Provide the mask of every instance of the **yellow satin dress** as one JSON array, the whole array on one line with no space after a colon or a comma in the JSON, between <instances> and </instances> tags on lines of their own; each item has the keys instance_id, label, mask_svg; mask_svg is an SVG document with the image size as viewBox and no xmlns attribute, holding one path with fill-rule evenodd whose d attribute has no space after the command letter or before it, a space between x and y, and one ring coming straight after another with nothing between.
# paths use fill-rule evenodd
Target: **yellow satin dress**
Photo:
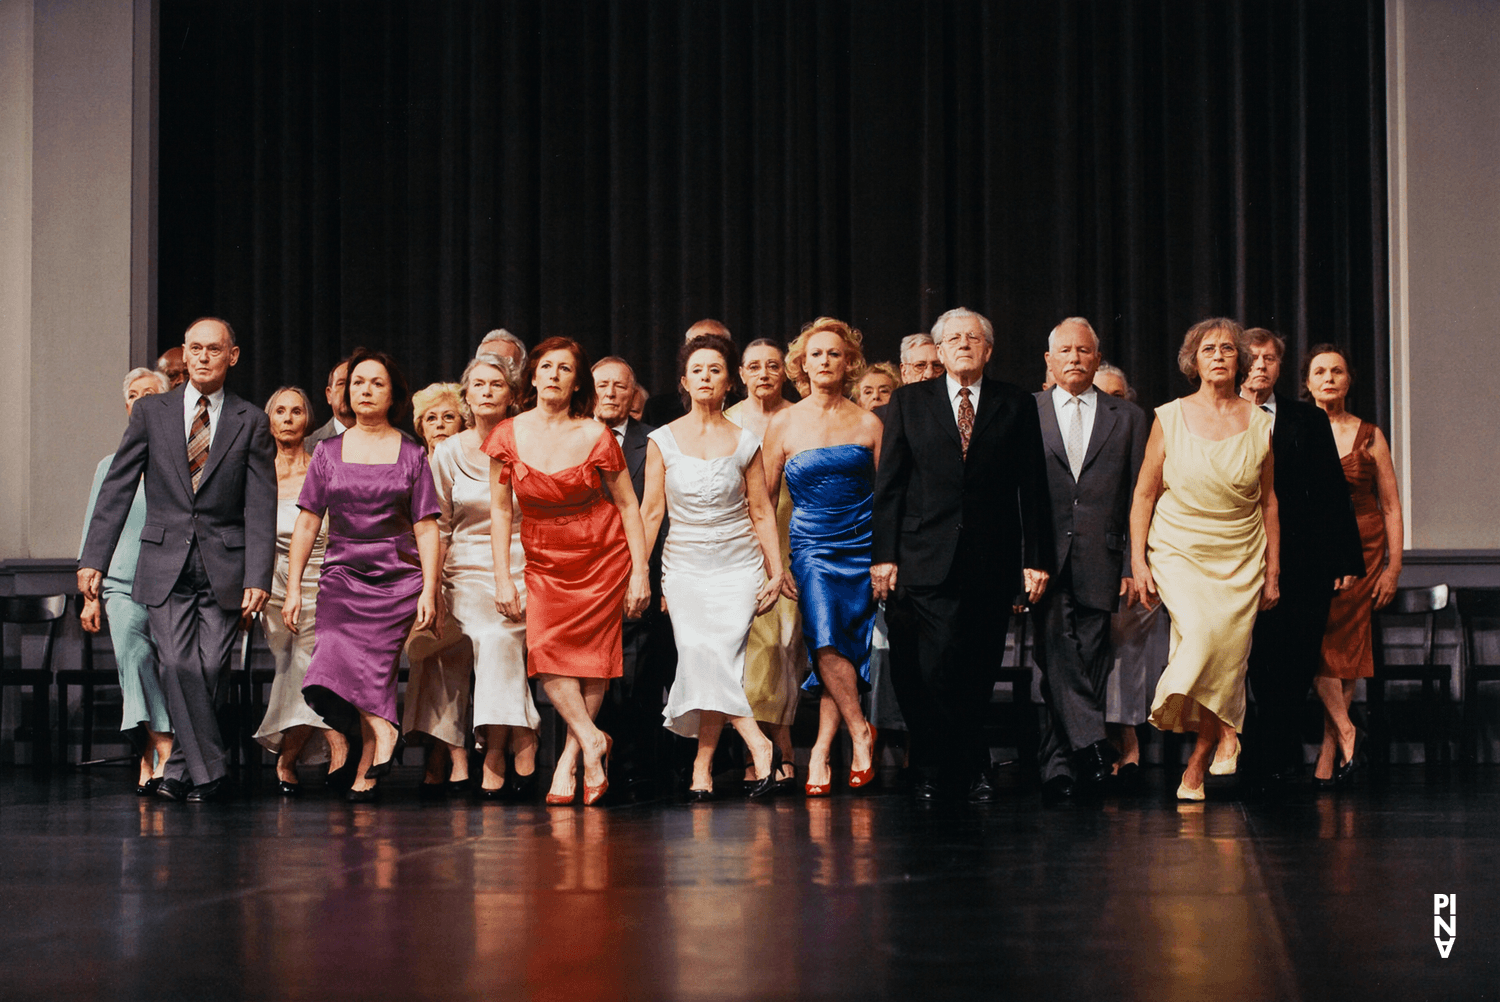
<instances>
[{"instance_id":1,"label":"yellow satin dress","mask_svg":"<svg viewBox=\"0 0 1500 1002\"><path fill-rule=\"evenodd\" d=\"M1239 732L1244 723L1246 663L1265 574L1266 539L1260 504L1260 479L1273 427L1272 417L1257 408L1246 431L1220 441L1201 439L1187 430L1179 399L1156 409L1164 434L1163 492L1157 503L1147 539L1147 562L1171 620L1169 662L1157 685L1149 722L1163 731L1196 731L1203 706Z\"/></svg>"}]
</instances>

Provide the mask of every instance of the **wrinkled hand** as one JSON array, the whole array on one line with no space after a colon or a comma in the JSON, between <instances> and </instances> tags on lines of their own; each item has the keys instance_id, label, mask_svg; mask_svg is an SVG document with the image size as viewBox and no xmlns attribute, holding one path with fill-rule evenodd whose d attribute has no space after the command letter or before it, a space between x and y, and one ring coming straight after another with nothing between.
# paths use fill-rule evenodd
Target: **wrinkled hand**
<instances>
[{"instance_id":1,"label":"wrinkled hand","mask_svg":"<svg viewBox=\"0 0 1500 1002\"><path fill-rule=\"evenodd\" d=\"M92 568L81 568L76 572L78 590L89 600L97 600L99 596L99 591L102 581L102 572Z\"/></svg>"},{"instance_id":2,"label":"wrinkled hand","mask_svg":"<svg viewBox=\"0 0 1500 1002\"><path fill-rule=\"evenodd\" d=\"M100 632L101 626L101 605L99 599L86 599L80 615L80 621L82 629L91 634Z\"/></svg>"},{"instance_id":3,"label":"wrinkled hand","mask_svg":"<svg viewBox=\"0 0 1500 1002\"><path fill-rule=\"evenodd\" d=\"M1160 600L1152 573L1143 563L1134 572L1134 588L1137 596L1142 605L1149 610L1155 608L1160 604Z\"/></svg>"},{"instance_id":4,"label":"wrinkled hand","mask_svg":"<svg viewBox=\"0 0 1500 1002\"><path fill-rule=\"evenodd\" d=\"M246 588L243 593L242 602L242 614L240 618L240 628L247 628L253 616L262 611L269 598L269 593L265 590L257 588Z\"/></svg>"},{"instance_id":5,"label":"wrinkled hand","mask_svg":"<svg viewBox=\"0 0 1500 1002\"><path fill-rule=\"evenodd\" d=\"M495 601L497 611L504 617L513 622L519 622L524 618L525 607L513 582L507 575L498 582Z\"/></svg>"},{"instance_id":6,"label":"wrinkled hand","mask_svg":"<svg viewBox=\"0 0 1500 1002\"><path fill-rule=\"evenodd\" d=\"M895 589L897 580L897 564L893 563L872 564L870 571L874 598L878 601L885 601Z\"/></svg>"},{"instance_id":7,"label":"wrinkled hand","mask_svg":"<svg viewBox=\"0 0 1500 1002\"><path fill-rule=\"evenodd\" d=\"M627 618L639 618L647 609L651 600L651 591L648 573L643 570L632 574L627 590L625 608L625 614Z\"/></svg>"},{"instance_id":8,"label":"wrinkled hand","mask_svg":"<svg viewBox=\"0 0 1500 1002\"><path fill-rule=\"evenodd\" d=\"M1334 592L1341 592L1351 586L1356 579L1355 575L1346 575L1336 579L1334 583Z\"/></svg>"},{"instance_id":9,"label":"wrinkled hand","mask_svg":"<svg viewBox=\"0 0 1500 1002\"><path fill-rule=\"evenodd\" d=\"M1273 608L1278 604L1280 595L1279 588L1279 575L1267 573L1265 580L1259 605L1260 611L1265 611Z\"/></svg>"},{"instance_id":10,"label":"wrinkled hand","mask_svg":"<svg viewBox=\"0 0 1500 1002\"><path fill-rule=\"evenodd\" d=\"M284 624L291 633L296 634L300 631L298 625L302 601L300 593L300 587L289 583L287 594L282 607L282 619Z\"/></svg>"},{"instance_id":11,"label":"wrinkled hand","mask_svg":"<svg viewBox=\"0 0 1500 1002\"><path fill-rule=\"evenodd\" d=\"M1048 585L1050 577L1049 572L1028 568L1024 568L1023 573L1023 579L1027 600L1030 604L1035 604L1044 593Z\"/></svg>"},{"instance_id":12,"label":"wrinkled hand","mask_svg":"<svg viewBox=\"0 0 1500 1002\"><path fill-rule=\"evenodd\" d=\"M1382 609L1391 603L1396 593L1399 576L1399 572L1394 574L1388 569L1380 574L1372 594L1374 610Z\"/></svg>"},{"instance_id":13,"label":"wrinkled hand","mask_svg":"<svg viewBox=\"0 0 1500 1002\"><path fill-rule=\"evenodd\" d=\"M781 594L793 601L800 601L800 595L794 577L789 574L784 574L781 587Z\"/></svg>"},{"instance_id":14,"label":"wrinkled hand","mask_svg":"<svg viewBox=\"0 0 1500 1002\"><path fill-rule=\"evenodd\" d=\"M772 578L768 578L762 585L757 595L756 616L760 615L770 610L780 598L782 591L783 572L778 571Z\"/></svg>"},{"instance_id":15,"label":"wrinkled hand","mask_svg":"<svg viewBox=\"0 0 1500 1002\"><path fill-rule=\"evenodd\" d=\"M1130 577L1122 577L1121 581L1119 595L1124 599L1124 608L1131 608L1140 598L1136 583L1134 579Z\"/></svg>"},{"instance_id":16,"label":"wrinkled hand","mask_svg":"<svg viewBox=\"0 0 1500 1002\"><path fill-rule=\"evenodd\" d=\"M425 589L418 598L416 618L412 628L417 631L425 630L435 625L437 618L437 604L434 595Z\"/></svg>"}]
</instances>

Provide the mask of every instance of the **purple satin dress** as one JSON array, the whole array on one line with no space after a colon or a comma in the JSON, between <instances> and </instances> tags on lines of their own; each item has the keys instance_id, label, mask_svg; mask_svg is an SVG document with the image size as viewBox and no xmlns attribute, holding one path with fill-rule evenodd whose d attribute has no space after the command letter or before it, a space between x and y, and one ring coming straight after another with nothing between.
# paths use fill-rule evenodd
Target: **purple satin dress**
<instances>
[{"instance_id":1,"label":"purple satin dress","mask_svg":"<svg viewBox=\"0 0 1500 1002\"><path fill-rule=\"evenodd\" d=\"M424 449L404 438L395 464L346 464L342 459L342 437L319 441L298 500L299 508L329 519L326 554L321 573L315 626L316 640L303 691L316 710L331 693L356 708L397 724L396 687L399 659L415 619L423 578L413 524L439 514L439 502Z\"/></svg>"}]
</instances>

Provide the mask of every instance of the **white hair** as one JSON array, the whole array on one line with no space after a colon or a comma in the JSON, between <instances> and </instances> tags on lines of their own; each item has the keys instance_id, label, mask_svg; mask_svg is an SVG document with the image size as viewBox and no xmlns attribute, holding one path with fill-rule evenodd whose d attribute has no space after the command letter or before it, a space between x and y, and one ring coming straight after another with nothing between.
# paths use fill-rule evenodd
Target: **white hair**
<instances>
[{"instance_id":1,"label":"white hair","mask_svg":"<svg viewBox=\"0 0 1500 1002\"><path fill-rule=\"evenodd\" d=\"M916 333L905 337L900 342L899 355L900 365L910 364L910 355L916 348L935 344L933 336L927 333Z\"/></svg>"},{"instance_id":2,"label":"white hair","mask_svg":"<svg viewBox=\"0 0 1500 1002\"><path fill-rule=\"evenodd\" d=\"M1130 383L1126 374L1121 368L1108 362L1103 362L1096 371L1095 378L1104 375L1117 375L1125 387L1126 394L1125 399L1134 402L1137 398L1136 390Z\"/></svg>"},{"instance_id":3,"label":"white hair","mask_svg":"<svg viewBox=\"0 0 1500 1002\"><path fill-rule=\"evenodd\" d=\"M158 393L167 393L171 388L170 383L165 375L153 369L142 367L138 367L129 371L124 378L122 393L128 401L130 388L135 381L142 378L153 378L156 384Z\"/></svg>"},{"instance_id":4,"label":"white hair","mask_svg":"<svg viewBox=\"0 0 1500 1002\"><path fill-rule=\"evenodd\" d=\"M986 342L993 347L994 340L994 331L991 322L981 314L963 307L959 307L950 310L939 316L931 328L931 336L934 344L941 344L944 339L947 325L953 320L972 317L976 318L983 332Z\"/></svg>"},{"instance_id":5,"label":"white hair","mask_svg":"<svg viewBox=\"0 0 1500 1002\"><path fill-rule=\"evenodd\" d=\"M1064 326L1079 326L1085 329L1093 337L1096 354L1101 346L1101 341L1097 333L1086 318L1080 317L1068 317L1061 321L1048 334L1048 352L1056 351L1056 339L1059 332Z\"/></svg>"},{"instance_id":6,"label":"white hair","mask_svg":"<svg viewBox=\"0 0 1500 1002\"><path fill-rule=\"evenodd\" d=\"M500 328L489 331L481 341L475 353L476 357L481 354L486 353L493 354L493 349L487 349L487 345L497 341L506 341L516 346L524 359L529 352L524 342L519 338L504 328Z\"/></svg>"}]
</instances>

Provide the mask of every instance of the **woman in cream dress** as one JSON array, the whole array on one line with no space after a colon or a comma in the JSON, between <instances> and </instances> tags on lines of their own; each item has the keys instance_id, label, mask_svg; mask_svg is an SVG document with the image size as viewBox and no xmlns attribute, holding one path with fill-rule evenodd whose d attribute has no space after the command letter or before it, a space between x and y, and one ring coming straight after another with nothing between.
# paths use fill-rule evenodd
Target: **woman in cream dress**
<instances>
[{"instance_id":1,"label":"woman in cream dress","mask_svg":"<svg viewBox=\"0 0 1500 1002\"><path fill-rule=\"evenodd\" d=\"M1197 323L1187 334L1178 359L1182 373L1199 386L1196 392L1158 408L1137 485L1131 516L1132 568L1144 602L1165 604L1171 616L1170 660L1157 685L1149 722L1163 731L1197 731L1197 739L1176 795L1183 800L1204 800L1203 782L1216 748L1223 766L1214 765L1214 772L1232 772L1245 711L1245 669L1257 610L1274 606L1279 596L1279 531L1271 449L1272 419L1236 393L1249 359L1242 328L1232 320L1217 318Z\"/></svg>"},{"instance_id":2,"label":"woman in cream dress","mask_svg":"<svg viewBox=\"0 0 1500 1002\"><path fill-rule=\"evenodd\" d=\"M744 690L755 719L781 751L781 766L777 773L778 783L792 785L796 776L791 730L800 696L800 684L808 666L803 640L798 602L782 594L772 608L753 620L745 659ZM726 419L762 438L773 415L792 405L781 393L786 379L785 361L779 343L770 339L757 339L746 346L738 371L748 397L724 411ZM789 529L793 506L784 483L776 500L776 518L784 575L790 575ZM754 782L754 762L746 764L745 781Z\"/></svg>"},{"instance_id":3,"label":"woman in cream dress","mask_svg":"<svg viewBox=\"0 0 1500 1002\"><path fill-rule=\"evenodd\" d=\"M301 691L315 643L315 631L309 627L294 635L277 614L262 615L261 624L275 663L275 673L265 715L254 737L261 745L279 756L276 764L279 791L289 797L301 793L296 768L299 760L314 764L329 763L329 782L333 787L347 786L352 777L347 759L348 743L342 734L331 729L307 703ZM312 458L302 446L312 416L310 400L302 389L287 386L273 393L265 407L277 447L276 469L278 482L277 558L269 607L278 608L286 599L290 538L299 512L297 501ZM309 624L313 621L317 605L318 581L326 543L326 527L317 536L302 576L302 593Z\"/></svg>"}]
</instances>

